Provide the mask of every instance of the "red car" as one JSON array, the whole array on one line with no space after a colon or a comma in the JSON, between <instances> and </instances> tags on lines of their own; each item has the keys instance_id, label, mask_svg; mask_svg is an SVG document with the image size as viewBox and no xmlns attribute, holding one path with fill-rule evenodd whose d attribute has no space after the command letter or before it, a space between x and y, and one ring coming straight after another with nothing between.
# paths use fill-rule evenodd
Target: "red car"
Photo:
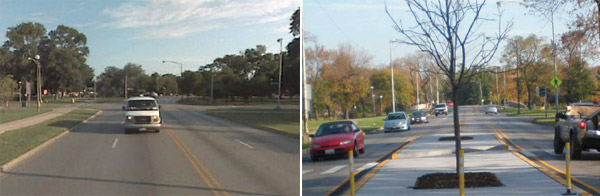
<instances>
[{"instance_id":1,"label":"red car","mask_svg":"<svg viewBox=\"0 0 600 196\"><path fill-rule=\"evenodd\" d=\"M352 121L341 121L337 122L323 123L314 134L309 135L312 139L310 150L311 161L317 161L320 157L338 155L346 155L352 148L354 156L358 156L357 152L364 153L365 146L364 145L364 139L365 133L360 130Z\"/></svg>"},{"instance_id":2,"label":"red car","mask_svg":"<svg viewBox=\"0 0 600 196\"><path fill-rule=\"evenodd\" d=\"M449 107L453 107L454 106L453 102L448 102L445 104Z\"/></svg>"}]
</instances>

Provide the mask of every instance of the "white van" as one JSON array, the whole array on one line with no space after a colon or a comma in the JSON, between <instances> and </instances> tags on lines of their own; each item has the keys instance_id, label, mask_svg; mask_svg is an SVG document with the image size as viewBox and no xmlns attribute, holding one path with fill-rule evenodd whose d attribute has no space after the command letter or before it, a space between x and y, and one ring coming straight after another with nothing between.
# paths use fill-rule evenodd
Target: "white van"
<instances>
[{"instance_id":1,"label":"white van","mask_svg":"<svg viewBox=\"0 0 600 196\"><path fill-rule=\"evenodd\" d=\"M154 98L150 97L132 97L127 100L126 105L121 108L127 112L125 112L124 127L125 133L137 132L142 131L152 131L159 132L162 125L162 119L160 113L160 108L157 102Z\"/></svg>"}]
</instances>

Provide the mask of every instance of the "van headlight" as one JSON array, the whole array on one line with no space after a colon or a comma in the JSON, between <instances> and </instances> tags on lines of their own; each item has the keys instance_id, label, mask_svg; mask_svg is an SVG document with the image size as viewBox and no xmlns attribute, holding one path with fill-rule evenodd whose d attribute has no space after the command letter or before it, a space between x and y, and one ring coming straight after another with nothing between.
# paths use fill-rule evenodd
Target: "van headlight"
<instances>
[{"instance_id":1,"label":"van headlight","mask_svg":"<svg viewBox=\"0 0 600 196\"><path fill-rule=\"evenodd\" d=\"M133 117L131 116L126 116L126 121L133 121Z\"/></svg>"},{"instance_id":2,"label":"van headlight","mask_svg":"<svg viewBox=\"0 0 600 196\"><path fill-rule=\"evenodd\" d=\"M152 121L155 122L160 122L160 117L156 115L154 116L152 116Z\"/></svg>"}]
</instances>

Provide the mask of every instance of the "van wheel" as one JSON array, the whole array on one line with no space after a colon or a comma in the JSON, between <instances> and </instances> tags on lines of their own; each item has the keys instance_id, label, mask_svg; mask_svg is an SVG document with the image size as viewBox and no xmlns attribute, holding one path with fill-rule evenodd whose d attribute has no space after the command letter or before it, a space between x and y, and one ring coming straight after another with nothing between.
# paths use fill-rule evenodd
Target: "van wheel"
<instances>
[{"instance_id":1,"label":"van wheel","mask_svg":"<svg viewBox=\"0 0 600 196\"><path fill-rule=\"evenodd\" d=\"M564 149L565 144L560 137L559 134L558 129L555 133L554 140L554 150L555 154L562 154Z\"/></svg>"},{"instance_id":2,"label":"van wheel","mask_svg":"<svg viewBox=\"0 0 600 196\"><path fill-rule=\"evenodd\" d=\"M156 129L155 132L155 133L159 133L160 131L160 129Z\"/></svg>"},{"instance_id":3,"label":"van wheel","mask_svg":"<svg viewBox=\"0 0 600 196\"><path fill-rule=\"evenodd\" d=\"M576 159L580 159L582 154L582 150L580 146L579 145L576 141L576 137L572 135L570 140L571 154L571 159L576 160Z\"/></svg>"},{"instance_id":4,"label":"van wheel","mask_svg":"<svg viewBox=\"0 0 600 196\"><path fill-rule=\"evenodd\" d=\"M126 128L124 130L125 135L126 134L130 134L131 132L131 130Z\"/></svg>"}]
</instances>

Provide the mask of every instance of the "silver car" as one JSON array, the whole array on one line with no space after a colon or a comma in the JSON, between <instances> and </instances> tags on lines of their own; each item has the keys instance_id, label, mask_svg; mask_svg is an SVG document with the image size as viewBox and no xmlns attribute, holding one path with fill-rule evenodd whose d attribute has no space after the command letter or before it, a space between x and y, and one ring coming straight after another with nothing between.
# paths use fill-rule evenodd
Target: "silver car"
<instances>
[{"instance_id":1,"label":"silver car","mask_svg":"<svg viewBox=\"0 0 600 196\"><path fill-rule=\"evenodd\" d=\"M487 107L486 105L485 113L487 114L491 113L492 114L498 114L498 110L496 106L494 105L488 105Z\"/></svg>"},{"instance_id":2,"label":"silver car","mask_svg":"<svg viewBox=\"0 0 600 196\"><path fill-rule=\"evenodd\" d=\"M410 130L410 121L407 117L407 115L403 112L397 112L393 113L390 113L384 121L384 132L386 133L396 131L406 131Z\"/></svg>"}]
</instances>

